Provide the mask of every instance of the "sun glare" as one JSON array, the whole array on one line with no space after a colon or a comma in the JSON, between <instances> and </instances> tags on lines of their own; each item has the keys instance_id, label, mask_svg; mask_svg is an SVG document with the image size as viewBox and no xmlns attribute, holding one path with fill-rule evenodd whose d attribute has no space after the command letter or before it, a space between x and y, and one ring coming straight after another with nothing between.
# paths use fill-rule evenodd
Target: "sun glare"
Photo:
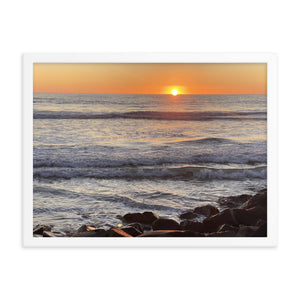
<instances>
[{"instance_id":1,"label":"sun glare","mask_svg":"<svg viewBox=\"0 0 300 300\"><path fill-rule=\"evenodd\" d=\"M173 89L171 93L172 93L173 96L176 96L178 93L179 92L175 89Z\"/></svg>"}]
</instances>

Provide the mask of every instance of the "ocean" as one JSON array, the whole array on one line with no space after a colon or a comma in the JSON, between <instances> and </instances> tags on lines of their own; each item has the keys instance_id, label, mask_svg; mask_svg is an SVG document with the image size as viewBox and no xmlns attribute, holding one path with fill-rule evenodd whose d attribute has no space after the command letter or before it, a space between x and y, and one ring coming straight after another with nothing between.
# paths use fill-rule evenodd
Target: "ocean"
<instances>
[{"instance_id":1,"label":"ocean","mask_svg":"<svg viewBox=\"0 0 300 300\"><path fill-rule=\"evenodd\" d=\"M92 224L98 227L107 228L121 224L120 217L129 212L152 211L163 217L168 216L178 221L178 214L210 202L219 208L218 198L225 196L248 194L253 194L267 186L267 95L173 95L61 94L35 93L33 99L33 224L52 224L55 229L67 232L73 231L83 224Z\"/></svg>"}]
</instances>

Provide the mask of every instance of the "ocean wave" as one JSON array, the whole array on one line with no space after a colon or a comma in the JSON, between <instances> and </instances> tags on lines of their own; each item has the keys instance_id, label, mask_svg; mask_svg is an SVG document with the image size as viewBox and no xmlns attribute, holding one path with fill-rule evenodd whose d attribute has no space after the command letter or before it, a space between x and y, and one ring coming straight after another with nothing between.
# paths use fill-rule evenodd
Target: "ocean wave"
<instances>
[{"instance_id":1,"label":"ocean wave","mask_svg":"<svg viewBox=\"0 0 300 300\"><path fill-rule=\"evenodd\" d=\"M108 195L99 193L88 193L76 192L64 189L56 189L49 187L35 187L34 192L48 195L61 196L63 197L84 199L85 203L88 200L92 207L92 212L95 213L94 208L99 202L109 202L118 203L135 210L143 209L146 210L170 210L179 211L181 210L174 207L170 207L162 204L157 204L145 202L145 200L141 201L136 200L128 196L120 195L116 194L112 195ZM65 207L59 205L51 207L39 207L34 209L34 214L53 213L63 213L65 212L79 214L87 213L88 211L81 206L77 204L78 206ZM145 192L144 199L153 199L153 195ZM167 196L163 194L165 193L155 192L155 197L162 196ZM182 201L184 197L173 194L169 194L176 198L180 198ZM201 201L201 199L189 198L189 200L194 200Z\"/></svg>"},{"instance_id":2,"label":"ocean wave","mask_svg":"<svg viewBox=\"0 0 300 300\"><path fill-rule=\"evenodd\" d=\"M65 168L39 168L34 170L34 178L53 179L91 178L102 179L126 179L130 180L149 179L187 179L210 180L238 180L256 178L265 179L267 175L267 167L263 166L246 168L222 168L222 169L210 167L203 167L183 166L181 167L175 167L161 168L157 167L153 168L111 168L107 169L87 168L79 168L75 169Z\"/></svg>"},{"instance_id":3,"label":"ocean wave","mask_svg":"<svg viewBox=\"0 0 300 300\"><path fill-rule=\"evenodd\" d=\"M228 144L228 143L232 144L237 142L231 139L221 138L214 138L210 137L208 138L192 139L188 139L180 141L176 141L172 142L172 141L169 143L186 143L191 144L189 143L204 144Z\"/></svg>"},{"instance_id":4,"label":"ocean wave","mask_svg":"<svg viewBox=\"0 0 300 300\"><path fill-rule=\"evenodd\" d=\"M181 112L149 111L141 111L106 113L93 113L73 112L41 111L37 111L39 112L34 112L33 117L35 119L148 119L152 120L195 121L203 121L220 119L225 120L266 120L266 112L256 111L247 112L215 111L191 112Z\"/></svg>"},{"instance_id":5,"label":"ocean wave","mask_svg":"<svg viewBox=\"0 0 300 300\"><path fill-rule=\"evenodd\" d=\"M33 168L51 167L56 168L104 168L127 167L157 166L173 164L203 164L201 163L210 164L246 164L250 165L265 164L267 163L267 157L266 153L252 153L233 155L218 153L202 153L197 155L182 157L171 156L167 157L156 157L128 158L112 160L108 159L80 159L80 157L73 157L72 160L65 159L52 159L48 157L45 159L34 159Z\"/></svg>"}]
</instances>

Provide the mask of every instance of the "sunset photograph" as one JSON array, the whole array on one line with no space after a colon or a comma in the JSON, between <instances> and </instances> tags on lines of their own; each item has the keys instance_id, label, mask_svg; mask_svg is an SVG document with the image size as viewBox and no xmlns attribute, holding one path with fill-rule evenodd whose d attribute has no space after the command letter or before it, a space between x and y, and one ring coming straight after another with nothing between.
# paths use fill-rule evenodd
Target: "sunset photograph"
<instances>
[{"instance_id":1,"label":"sunset photograph","mask_svg":"<svg viewBox=\"0 0 300 300\"><path fill-rule=\"evenodd\" d=\"M267 63L33 63L33 238L40 238L109 238L119 237L138 238L170 238L174 237L199 239L208 238L267 238Z\"/></svg>"}]
</instances>

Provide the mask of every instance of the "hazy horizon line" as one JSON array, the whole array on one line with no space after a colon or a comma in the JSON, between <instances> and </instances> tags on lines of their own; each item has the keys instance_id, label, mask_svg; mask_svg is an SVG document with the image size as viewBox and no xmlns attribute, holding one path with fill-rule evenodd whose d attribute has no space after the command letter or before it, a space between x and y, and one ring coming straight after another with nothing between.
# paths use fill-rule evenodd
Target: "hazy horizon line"
<instances>
[{"instance_id":1,"label":"hazy horizon line","mask_svg":"<svg viewBox=\"0 0 300 300\"><path fill-rule=\"evenodd\" d=\"M82 92L78 93L66 92L32 92L35 94L39 93L42 94L77 94L96 95L169 95L173 97L177 97L181 95L267 95L267 93L182 93L178 94L175 96L170 93L86 93Z\"/></svg>"}]
</instances>

